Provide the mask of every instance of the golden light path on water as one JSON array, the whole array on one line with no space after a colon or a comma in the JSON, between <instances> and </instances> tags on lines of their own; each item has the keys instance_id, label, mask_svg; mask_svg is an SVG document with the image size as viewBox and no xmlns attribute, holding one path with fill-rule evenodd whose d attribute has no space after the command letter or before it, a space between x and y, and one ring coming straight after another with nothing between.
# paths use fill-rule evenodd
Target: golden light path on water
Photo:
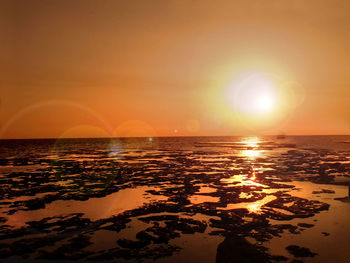
<instances>
[{"instance_id":1,"label":"golden light path on water","mask_svg":"<svg viewBox=\"0 0 350 263\"><path fill-rule=\"evenodd\" d=\"M251 172L247 174L241 174L235 175L227 179L222 180L230 186L254 186L268 188L268 186L256 182L257 177L256 174L260 171L254 164L256 158L261 157L264 151L259 148L261 141L258 137L246 137L241 140L238 144L242 145L244 149L240 150L239 157L248 158L251 163ZM276 197L271 195L267 195L266 197L260 200L253 202L244 202L233 204L228 204L226 209L230 209L245 208L249 210L249 212L255 213L259 213L261 211L261 207L272 200L276 199Z\"/></svg>"},{"instance_id":2,"label":"golden light path on water","mask_svg":"<svg viewBox=\"0 0 350 263\"><path fill-rule=\"evenodd\" d=\"M246 149L241 151L240 156L249 158L253 160L256 158L261 156L263 152L264 151L259 149L259 145L260 141L258 137L246 137L248 138L243 138L243 140L239 143L248 149Z\"/></svg>"},{"instance_id":3,"label":"golden light path on water","mask_svg":"<svg viewBox=\"0 0 350 263\"><path fill-rule=\"evenodd\" d=\"M261 142L259 138L257 137L247 137L249 138L244 138L240 143L248 149L241 150L240 155L238 156L242 157L247 158L252 162L254 162L256 158L261 157L262 157L264 150L260 149L259 146ZM252 177L249 179L255 180L256 178L256 173L257 169L252 163Z\"/></svg>"}]
</instances>

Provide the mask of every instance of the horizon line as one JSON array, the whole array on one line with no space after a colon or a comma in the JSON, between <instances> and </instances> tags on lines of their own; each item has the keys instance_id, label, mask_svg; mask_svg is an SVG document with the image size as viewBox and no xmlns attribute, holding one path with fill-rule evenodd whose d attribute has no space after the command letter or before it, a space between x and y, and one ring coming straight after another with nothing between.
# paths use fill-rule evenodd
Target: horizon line
<instances>
[{"instance_id":1,"label":"horizon line","mask_svg":"<svg viewBox=\"0 0 350 263\"><path fill-rule=\"evenodd\" d=\"M187 135L165 136L140 136L106 137L54 137L22 138L0 138L0 141L9 140L47 140L68 139L122 139L153 138L183 138L204 137L264 137L277 136L281 134L268 134L266 135L197 135L199 136L193 135ZM350 134L294 134L286 135L284 134L285 137L306 136L350 136Z\"/></svg>"}]
</instances>

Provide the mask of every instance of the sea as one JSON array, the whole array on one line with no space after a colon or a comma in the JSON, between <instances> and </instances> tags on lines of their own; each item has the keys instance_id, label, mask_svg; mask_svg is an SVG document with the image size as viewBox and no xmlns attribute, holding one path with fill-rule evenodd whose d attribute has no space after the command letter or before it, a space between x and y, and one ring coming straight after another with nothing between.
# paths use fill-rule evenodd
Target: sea
<instances>
[{"instance_id":1,"label":"sea","mask_svg":"<svg viewBox=\"0 0 350 263\"><path fill-rule=\"evenodd\" d=\"M248 262L350 262L348 246L350 227L350 136L267 136L179 137L45 139L0 140L0 259L35 259L134 262L228 262L243 257Z\"/></svg>"}]
</instances>

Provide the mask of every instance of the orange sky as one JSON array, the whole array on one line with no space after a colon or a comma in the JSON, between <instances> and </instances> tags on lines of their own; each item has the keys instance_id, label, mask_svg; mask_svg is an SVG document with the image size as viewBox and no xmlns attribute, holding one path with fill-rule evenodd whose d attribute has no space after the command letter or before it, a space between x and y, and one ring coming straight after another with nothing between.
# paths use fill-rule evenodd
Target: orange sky
<instances>
[{"instance_id":1,"label":"orange sky","mask_svg":"<svg viewBox=\"0 0 350 263\"><path fill-rule=\"evenodd\" d=\"M313 0L225 1L198 0L152 1L91 1L87 0L27 1L8 0L0 2L0 68L2 73L0 80L0 138L86 137L93 136L170 136L271 134L283 131L289 134L350 134L350 2ZM264 125L246 124L233 107L227 104L225 93L230 84L247 72L260 73L275 76L284 83L293 83L289 88L290 96L297 99L290 99L288 109L279 118L269 121Z\"/></svg>"}]
</instances>

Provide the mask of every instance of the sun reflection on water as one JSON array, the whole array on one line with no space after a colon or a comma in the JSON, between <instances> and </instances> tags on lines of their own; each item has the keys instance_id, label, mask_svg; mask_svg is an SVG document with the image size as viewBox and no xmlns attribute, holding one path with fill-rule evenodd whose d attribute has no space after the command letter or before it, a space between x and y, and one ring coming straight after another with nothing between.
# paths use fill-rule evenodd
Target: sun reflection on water
<instances>
[{"instance_id":1,"label":"sun reflection on water","mask_svg":"<svg viewBox=\"0 0 350 263\"><path fill-rule=\"evenodd\" d=\"M258 200L257 202L255 202L247 206L247 208L250 212L257 213L260 209L262 205Z\"/></svg>"},{"instance_id":2,"label":"sun reflection on water","mask_svg":"<svg viewBox=\"0 0 350 263\"><path fill-rule=\"evenodd\" d=\"M224 178L220 181L227 184L227 186L254 186L267 188L269 186L255 182L256 178L249 177L248 175L238 174L240 175L233 175L233 176L229 178Z\"/></svg>"},{"instance_id":3,"label":"sun reflection on water","mask_svg":"<svg viewBox=\"0 0 350 263\"><path fill-rule=\"evenodd\" d=\"M253 149L255 150L242 150L241 152L241 156L243 157L247 157L253 159L257 158L262 156L262 152L264 151L260 150L257 150Z\"/></svg>"},{"instance_id":4,"label":"sun reflection on water","mask_svg":"<svg viewBox=\"0 0 350 263\"><path fill-rule=\"evenodd\" d=\"M255 213L259 213L261 210L262 206L271 201L277 198L274 196L266 196L264 199L260 200L257 201L248 205L247 206L246 208L251 212Z\"/></svg>"},{"instance_id":5,"label":"sun reflection on water","mask_svg":"<svg viewBox=\"0 0 350 263\"><path fill-rule=\"evenodd\" d=\"M245 139L244 137L240 143L246 145L248 147L258 147L258 145L260 141L258 137L245 137Z\"/></svg>"},{"instance_id":6,"label":"sun reflection on water","mask_svg":"<svg viewBox=\"0 0 350 263\"><path fill-rule=\"evenodd\" d=\"M236 209L245 208L250 212L253 213L261 213L262 207L266 204L278 198L272 195L268 195L263 198L263 199L255 201L256 202L245 202L230 204L227 205L226 210Z\"/></svg>"},{"instance_id":7,"label":"sun reflection on water","mask_svg":"<svg viewBox=\"0 0 350 263\"><path fill-rule=\"evenodd\" d=\"M262 156L263 150L259 149L260 139L257 137L244 137L240 143L248 149L241 150L240 155L242 157L246 157L250 159L254 159Z\"/></svg>"},{"instance_id":8,"label":"sun reflection on water","mask_svg":"<svg viewBox=\"0 0 350 263\"><path fill-rule=\"evenodd\" d=\"M265 192L265 190L269 190L269 186L261 183L259 181L261 169L261 164L255 159L263 155L264 150L261 149L262 140L257 137L244 137L239 143L242 147L238 156L247 158L249 166L249 170L244 172L240 174L236 174L228 178L221 179L222 182L227 184L228 187L233 187L247 186L250 188L247 188L240 193L240 198L247 199L252 196L257 192ZM246 208L249 212L254 213L261 213L262 207L269 202L277 198L272 195L268 194L263 198L259 200L252 202L244 202L228 204L225 209L229 209Z\"/></svg>"},{"instance_id":9,"label":"sun reflection on water","mask_svg":"<svg viewBox=\"0 0 350 263\"><path fill-rule=\"evenodd\" d=\"M258 169L253 167L252 169L252 173L250 179L250 180L255 181L256 179L256 172L254 172Z\"/></svg>"}]
</instances>

